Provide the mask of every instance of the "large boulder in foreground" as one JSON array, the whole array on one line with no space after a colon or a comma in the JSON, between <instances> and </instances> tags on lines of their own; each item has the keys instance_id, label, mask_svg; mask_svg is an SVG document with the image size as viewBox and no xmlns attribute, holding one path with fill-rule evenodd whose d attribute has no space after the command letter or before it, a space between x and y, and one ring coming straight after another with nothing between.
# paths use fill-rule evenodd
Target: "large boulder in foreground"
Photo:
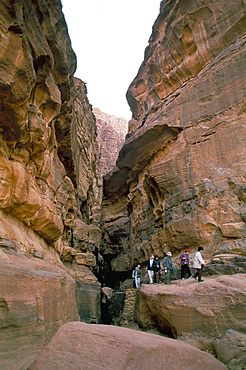
<instances>
[{"instance_id":1,"label":"large boulder in foreground","mask_svg":"<svg viewBox=\"0 0 246 370\"><path fill-rule=\"evenodd\" d=\"M213 277L204 277L204 282L200 283L193 279L189 279L184 281L175 281L168 285L142 285L139 295L139 304L136 310L136 318L140 326L148 329L154 326L164 333L185 341L203 350L214 351L213 341L225 334L227 330L231 329L243 333L245 332L246 320L245 310L246 302L246 274L237 274L232 276L224 275Z\"/></svg>"},{"instance_id":2,"label":"large boulder in foreground","mask_svg":"<svg viewBox=\"0 0 246 370\"><path fill-rule=\"evenodd\" d=\"M174 370L181 369L198 370L227 369L224 365L209 354L201 351L184 342L134 330L120 327L103 325L93 325L80 322L71 322L62 326L54 336L51 341L30 367L29 370L73 370L84 369L88 370L107 369L114 370L139 369L143 370L152 368Z\"/></svg>"}]
</instances>

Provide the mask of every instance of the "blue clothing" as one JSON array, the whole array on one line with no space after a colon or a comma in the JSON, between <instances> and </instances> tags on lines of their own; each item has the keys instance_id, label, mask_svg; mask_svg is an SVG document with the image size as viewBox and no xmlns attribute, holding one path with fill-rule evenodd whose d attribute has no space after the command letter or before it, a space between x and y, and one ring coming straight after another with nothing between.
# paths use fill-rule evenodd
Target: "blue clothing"
<instances>
[{"instance_id":1,"label":"blue clothing","mask_svg":"<svg viewBox=\"0 0 246 370\"><path fill-rule=\"evenodd\" d=\"M167 257L164 257L163 264L163 266L167 268L168 269L172 269L173 267L172 260L169 256L165 256Z\"/></svg>"},{"instance_id":2,"label":"blue clothing","mask_svg":"<svg viewBox=\"0 0 246 370\"><path fill-rule=\"evenodd\" d=\"M163 265L166 270L165 271L166 284L170 284L171 277L171 273L173 279L177 279L177 269L173 267L172 260L169 256L165 256L163 261Z\"/></svg>"}]
</instances>

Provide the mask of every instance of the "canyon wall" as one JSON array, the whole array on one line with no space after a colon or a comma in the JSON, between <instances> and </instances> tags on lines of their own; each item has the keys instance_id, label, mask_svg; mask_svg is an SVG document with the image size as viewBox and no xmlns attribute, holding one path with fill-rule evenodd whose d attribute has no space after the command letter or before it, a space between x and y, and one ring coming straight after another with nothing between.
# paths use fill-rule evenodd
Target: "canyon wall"
<instances>
[{"instance_id":1,"label":"canyon wall","mask_svg":"<svg viewBox=\"0 0 246 370\"><path fill-rule=\"evenodd\" d=\"M96 118L97 130L98 135L97 138L99 150L99 173L101 178L109 172L115 167L119 152L123 145L125 141L125 137L127 133L128 127L128 122L126 118L120 118L103 112L98 108L93 107L93 112Z\"/></svg>"},{"instance_id":2,"label":"canyon wall","mask_svg":"<svg viewBox=\"0 0 246 370\"><path fill-rule=\"evenodd\" d=\"M233 257L245 255L246 251L246 184L245 180L246 160L245 123L245 88L246 84L245 71L245 32L246 28L245 15L245 1L216 1L170 0L161 2L160 13L154 24L144 58L137 75L130 85L127 94L128 101L133 113L125 143L119 154L115 171L104 178L103 232L104 236L103 254L111 261L111 269L118 272L132 270L134 263L142 263L153 253L163 257L165 251L171 250L175 257L187 246L192 252L201 244L204 248L204 255L207 261L226 255Z\"/></svg>"},{"instance_id":3,"label":"canyon wall","mask_svg":"<svg viewBox=\"0 0 246 370\"><path fill-rule=\"evenodd\" d=\"M125 143L121 149L115 167L115 159L123 141L124 122L92 108L88 101L85 83L73 77L76 66L76 58L71 46L60 0L3 0L0 6L1 49L0 100L0 266L0 362L2 370L26 368L48 342L60 326L69 321L79 320L96 324L101 322L101 283L115 287L120 279L124 280L136 262L143 263L151 253L162 255L170 248L176 256L184 246L194 250L199 244L204 246L206 258L221 262L235 260L245 266L246 227L245 140L245 2L173 0L163 1L139 72L129 88L127 98L133 113ZM139 321L144 326L147 320L146 305L150 314L156 310L146 301L143 293ZM183 330L178 319L173 326L177 332ZM123 292L119 292L118 303L122 303ZM108 266L115 275L107 275ZM102 188L104 201L101 208ZM160 311L160 321L164 314Z\"/></svg>"},{"instance_id":4,"label":"canyon wall","mask_svg":"<svg viewBox=\"0 0 246 370\"><path fill-rule=\"evenodd\" d=\"M0 293L0 361L2 369L15 369L32 360L61 325L67 321L84 319L84 321L98 323L100 318L101 285L95 276L98 271L96 260L100 246L101 233L99 228L101 191L98 181L98 147L96 137L96 121L87 98L85 83L73 77L76 66L76 58L73 51L59 0L30 0L16 1L4 0L0 6L1 49L0 100L0 244L1 266Z\"/></svg>"}]
</instances>

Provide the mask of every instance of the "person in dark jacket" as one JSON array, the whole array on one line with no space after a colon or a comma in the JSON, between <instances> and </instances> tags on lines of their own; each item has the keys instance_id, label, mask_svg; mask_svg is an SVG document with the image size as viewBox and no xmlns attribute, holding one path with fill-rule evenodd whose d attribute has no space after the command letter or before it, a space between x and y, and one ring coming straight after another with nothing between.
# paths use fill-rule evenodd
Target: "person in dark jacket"
<instances>
[{"instance_id":1,"label":"person in dark jacket","mask_svg":"<svg viewBox=\"0 0 246 370\"><path fill-rule=\"evenodd\" d=\"M153 284L154 272L154 268L153 264L154 260L154 256L152 254L149 259L147 261L145 265L146 269L148 273L149 281L150 284Z\"/></svg>"},{"instance_id":2,"label":"person in dark jacket","mask_svg":"<svg viewBox=\"0 0 246 370\"><path fill-rule=\"evenodd\" d=\"M157 255L155 255L153 263L154 273L154 283L157 284L155 283L159 283L163 282L161 280L161 264L159 258L159 256Z\"/></svg>"},{"instance_id":3,"label":"person in dark jacket","mask_svg":"<svg viewBox=\"0 0 246 370\"><path fill-rule=\"evenodd\" d=\"M188 276L188 279L191 275L191 273L189 265L189 254L190 250L188 249L186 249L185 252L181 253L179 257L180 258L181 272L181 279L184 280L185 274L186 272Z\"/></svg>"},{"instance_id":4,"label":"person in dark jacket","mask_svg":"<svg viewBox=\"0 0 246 370\"><path fill-rule=\"evenodd\" d=\"M171 258L172 254L171 252L167 252L167 253L163 260L163 265L165 273L166 284L170 284L171 277L171 273L173 279L177 279L177 269L173 267L172 260Z\"/></svg>"}]
</instances>

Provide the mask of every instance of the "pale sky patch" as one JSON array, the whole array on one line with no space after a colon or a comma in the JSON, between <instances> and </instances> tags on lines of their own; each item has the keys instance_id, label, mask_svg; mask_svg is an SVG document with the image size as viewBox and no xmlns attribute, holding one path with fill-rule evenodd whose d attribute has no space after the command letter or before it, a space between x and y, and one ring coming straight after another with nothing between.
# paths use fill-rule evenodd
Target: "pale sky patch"
<instances>
[{"instance_id":1,"label":"pale sky patch","mask_svg":"<svg viewBox=\"0 0 246 370\"><path fill-rule=\"evenodd\" d=\"M77 70L75 75L87 84L89 103L106 113L120 117L131 118L131 113L125 97L128 87L137 74L139 68L144 58L144 53L145 49L148 45L148 41L152 31L152 27L159 13L160 0L62 0L63 9L73 49L77 57Z\"/></svg>"}]
</instances>

